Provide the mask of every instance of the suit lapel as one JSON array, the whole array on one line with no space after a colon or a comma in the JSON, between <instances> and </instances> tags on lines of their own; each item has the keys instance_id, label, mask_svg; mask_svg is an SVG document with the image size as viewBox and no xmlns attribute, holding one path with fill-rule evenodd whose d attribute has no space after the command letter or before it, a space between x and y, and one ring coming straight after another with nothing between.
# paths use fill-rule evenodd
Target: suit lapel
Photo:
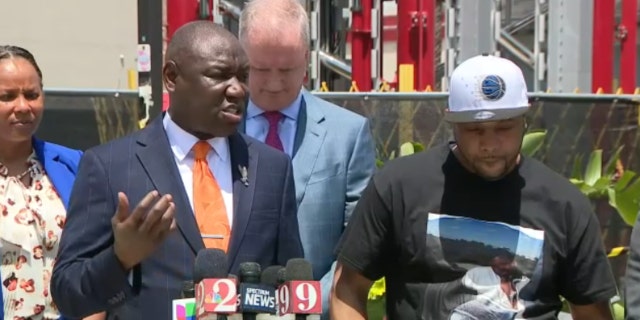
<instances>
[{"instance_id":1,"label":"suit lapel","mask_svg":"<svg viewBox=\"0 0 640 320\"><path fill-rule=\"evenodd\" d=\"M296 197L297 203L300 203L306 190L306 187L313 172L318 156L326 135L326 130L322 124L324 120L324 115L319 108L313 106L314 99L318 99L311 95L308 91L304 90L303 97L306 120L304 124L307 130L301 131L299 125L296 131L304 134L304 138L301 138L301 142L293 158L294 175L296 182Z\"/></svg>"},{"instance_id":2,"label":"suit lapel","mask_svg":"<svg viewBox=\"0 0 640 320\"><path fill-rule=\"evenodd\" d=\"M204 245L198 227L179 173L162 122L162 116L156 118L153 122L142 131L139 137L136 154L142 166L151 180L156 190L163 194L172 194L176 208L176 214L175 216L178 228L183 236L187 241L192 250L196 253L205 246Z\"/></svg>"},{"instance_id":3,"label":"suit lapel","mask_svg":"<svg viewBox=\"0 0 640 320\"><path fill-rule=\"evenodd\" d=\"M250 218L252 206L257 174L258 153L249 154L249 150L251 142L246 140L238 133L229 137L229 142L233 188L233 195L234 209L232 231L228 253L229 261L229 265L234 265L237 254ZM247 172L246 177L243 177L242 171Z\"/></svg>"},{"instance_id":4,"label":"suit lapel","mask_svg":"<svg viewBox=\"0 0 640 320\"><path fill-rule=\"evenodd\" d=\"M307 122L307 110L305 98L301 99L299 111L298 116L296 123L296 129L295 133L293 150L292 155L292 159L296 155L303 141L306 132Z\"/></svg>"}]
</instances>

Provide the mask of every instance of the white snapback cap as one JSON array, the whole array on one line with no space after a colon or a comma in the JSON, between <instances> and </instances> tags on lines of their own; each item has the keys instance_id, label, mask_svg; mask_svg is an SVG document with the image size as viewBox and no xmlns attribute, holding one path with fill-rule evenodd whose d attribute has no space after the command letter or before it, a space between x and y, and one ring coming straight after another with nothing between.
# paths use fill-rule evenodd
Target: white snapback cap
<instances>
[{"instance_id":1,"label":"white snapback cap","mask_svg":"<svg viewBox=\"0 0 640 320\"><path fill-rule=\"evenodd\" d=\"M457 123L493 121L508 119L516 117L526 113L530 105L528 100L526 84L521 69L510 60L490 55L483 54L464 61L453 71L450 80L448 104L448 110L443 118L447 121Z\"/></svg>"}]
</instances>

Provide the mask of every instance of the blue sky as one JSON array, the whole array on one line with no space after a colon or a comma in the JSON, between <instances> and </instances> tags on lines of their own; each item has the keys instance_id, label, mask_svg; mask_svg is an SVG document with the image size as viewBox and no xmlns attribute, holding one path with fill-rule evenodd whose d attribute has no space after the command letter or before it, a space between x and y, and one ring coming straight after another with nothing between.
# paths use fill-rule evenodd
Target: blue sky
<instances>
[{"instance_id":1,"label":"blue sky","mask_svg":"<svg viewBox=\"0 0 640 320\"><path fill-rule=\"evenodd\" d=\"M443 215L439 215L430 214L429 221L427 227L427 234L438 237L443 236L450 239L456 239L481 242L487 245L499 248L507 248L519 255L532 259L538 258L541 252L544 240L543 239L542 232L524 228L511 226L503 223L489 222L468 218Z\"/></svg>"}]
</instances>

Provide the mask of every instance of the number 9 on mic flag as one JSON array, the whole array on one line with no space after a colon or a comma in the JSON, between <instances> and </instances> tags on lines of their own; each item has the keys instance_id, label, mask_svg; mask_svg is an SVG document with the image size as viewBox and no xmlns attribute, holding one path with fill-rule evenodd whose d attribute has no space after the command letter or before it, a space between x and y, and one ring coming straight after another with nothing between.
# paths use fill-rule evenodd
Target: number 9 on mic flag
<instances>
[{"instance_id":1,"label":"number 9 on mic flag","mask_svg":"<svg viewBox=\"0 0 640 320\"><path fill-rule=\"evenodd\" d=\"M322 302L320 284L318 281L298 281L294 280L286 283L278 289L278 310L280 315L291 314L322 314Z\"/></svg>"}]
</instances>

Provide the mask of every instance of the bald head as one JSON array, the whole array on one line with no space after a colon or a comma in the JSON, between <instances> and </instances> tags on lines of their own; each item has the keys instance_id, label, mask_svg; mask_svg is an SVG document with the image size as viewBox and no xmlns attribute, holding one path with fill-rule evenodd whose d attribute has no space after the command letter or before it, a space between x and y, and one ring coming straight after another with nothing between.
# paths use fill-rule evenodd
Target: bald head
<instances>
[{"instance_id":1,"label":"bald head","mask_svg":"<svg viewBox=\"0 0 640 320\"><path fill-rule=\"evenodd\" d=\"M199 57L205 54L209 54L217 49L226 48L239 45L238 39L231 33L223 27L210 21L194 21L186 24L179 28L173 35L168 45L166 52L166 60L178 61L195 56Z\"/></svg>"},{"instance_id":2,"label":"bald head","mask_svg":"<svg viewBox=\"0 0 640 320\"><path fill-rule=\"evenodd\" d=\"M250 0L244 7L239 20L239 37L244 44L245 41L258 42L279 42L289 36L293 36L298 43L303 46L308 46L310 41L309 30L309 22L307 13L304 7L299 0Z\"/></svg>"},{"instance_id":3,"label":"bald head","mask_svg":"<svg viewBox=\"0 0 640 320\"><path fill-rule=\"evenodd\" d=\"M196 21L184 25L175 32L167 48L166 57L163 69L163 81L170 98L169 114L174 122L183 129L201 140L206 140L212 137L227 137L235 131L245 109L246 81L249 67L246 55L236 37L219 25L206 21Z\"/></svg>"}]
</instances>

